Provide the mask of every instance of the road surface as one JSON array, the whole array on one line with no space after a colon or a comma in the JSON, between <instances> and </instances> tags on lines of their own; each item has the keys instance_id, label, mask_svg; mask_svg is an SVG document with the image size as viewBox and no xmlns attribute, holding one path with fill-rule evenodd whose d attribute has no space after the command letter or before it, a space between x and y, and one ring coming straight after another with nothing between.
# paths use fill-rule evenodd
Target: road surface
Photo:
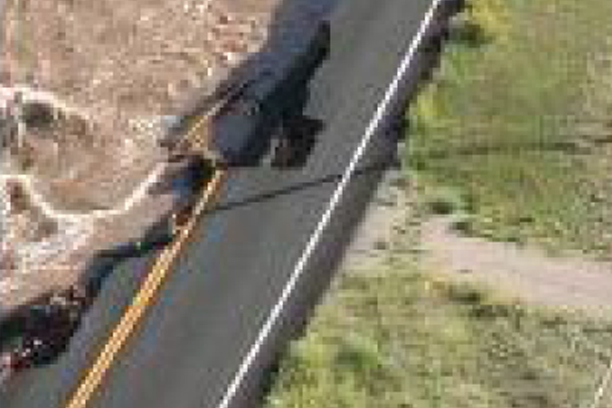
<instances>
[{"instance_id":1,"label":"road surface","mask_svg":"<svg viewBox=\"0 0 612 408\"><path fill-rule=\"evenodd\" d=\"M175 268L100 385L90 396L87 406L93 408L154 407L220 407L239 406L245 401L253 401L263 369L272 359L280 341L299 330L304 317L330 279L354 227L360 218L385 168L391 161L394 142L385 120L377 115L402 62L411 61L403 88L409 87L419 70L418 54L407 57L433 0L389 0L382 2L351 0L340 4L332 16L332 53L313 79L306 114L323 121L325 127L306 166L296 170L251 169L233 170L218 192L217 200L176 262ZM0 395L0 404L3 408L64 407L137 289L152 261L150 256L131 260L119 266L107 280L99 298L67 352L53 365L28 373L12 384ZM355 161L355 154L369 132L373 136L359 161ZM351 163L356 164L354 177L342 179ZM330 201L335 194L339 200L330 212ZM329 224L320 222L327 212Z\"/></svg>"}]
</instances>

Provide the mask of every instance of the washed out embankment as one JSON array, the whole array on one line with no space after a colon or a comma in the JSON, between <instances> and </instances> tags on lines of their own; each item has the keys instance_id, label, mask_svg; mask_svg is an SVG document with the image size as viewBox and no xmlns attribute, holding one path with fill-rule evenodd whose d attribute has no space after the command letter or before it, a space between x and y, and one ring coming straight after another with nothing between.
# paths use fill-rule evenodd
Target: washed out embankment
<instances>
[{"instance_id":1,"label":"washed out embankment","mask_svg":"<svg viewBox=\"0 0 612 408\"><path fill-rule=\"evenodd\" d=\"M33 3L9 2L4 11L3 63L0 68L0 96L3 106L3 153L0 180L2 222L0 292L0 308L9 310L49 292L67 287L78 280L89 260L99 251L136 238L173 208L181 194L181 190L152 195L150 190L166 172L166 153L157 143L169 119L175 116L193 93L212 91L247 55L258 50L265 39L268 21L277 1L255 2L244 0L232 5L222 1L141 1L125 3L113 0L106 0L92 4L69 4L43 1ZM30 117L32 124L23 123L23 107L38 107L38 112ZM9 202L18 197L25 207L18 209Z\"/></svg>"},{"instance_id":2,"label":"washed out embankment","mask_svg":"<svg viewBox=\"0 0 612 408\"><path fill-rule=\"evenodd\" d=\"M320 4L311 7L302 3L292 13L293 21L284 21L281 33L283 40L268 49L268 43L253 56L247 48L228 53L232 58L219 57L215 75L209 69L201 81L182 92L176 100L169 97L149 109L150 99L139 105L136 96L91 102L70 87L64 89L43 75L34 82L11 80L1 86L9 96L6 103L14 105L5 114L4 130L9 130L6 166L0 176L0 185L5 187L3 214L11 233L4 236L2 260L7 266L0 277L0 286L6 290L0 298L0 314L24 305L25 315L17 314L17 320L30 321L29 310L45 309L45 323L21 338L41 340L45 350L47 345L65 347L85 310L99 290L99 284L110 272L114 259L142 249L143 238L173 211L177 202L184 200L184 191L195 193L189 172L193 162L184 163L186 172L182 181L170 180L177 174L160 142L170 123L174 123L188 103L186 95L195 95L197 99L234 80L267 69L260 64L278 68L279 58L290 62L305 40L299 32L315 27L320 13L312 10L325 7ZM258 23L254 28L263 29L277 2L270 1L239 11L221 8L226 15L218 21L224 29L210 29L222 39L256 16ZM56 316L68 319L61 326L67 329L58 337L41 330ZM33 101L38 102L38 114L23 122L23 111ZM185 73L181 70L153 80L151 85L170 86L162 81ZM9 55L13 64L23 58L21 67L27 71L27 56ZM236 41L263 41L265 36L252 34ZM305 74L299 73L286 82L299 82ZM101 273L87 281L92 268ZM30 231L44 231L43 235L31 236ZM170 190L156 188L165 183L171 186ZM281 65L292 71L295 64ZM240 62L249 54L249 64ZM0 352L3 347L4 338L0 336ZM286 97L288 84L281 93ZM32 350L37 348L28 346L23 350ZM229 50L235 45L225 43ZM211 132L218 131L213 124ZM138 245L132 246L134 237Z\"/></svg>"}]
</instances>

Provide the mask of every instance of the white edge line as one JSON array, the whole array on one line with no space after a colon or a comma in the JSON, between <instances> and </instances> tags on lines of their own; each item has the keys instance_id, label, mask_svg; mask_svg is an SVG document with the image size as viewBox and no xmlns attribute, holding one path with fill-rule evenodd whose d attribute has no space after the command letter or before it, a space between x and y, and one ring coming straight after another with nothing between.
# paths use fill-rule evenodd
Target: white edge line
<instances>
[{"instance_id":1,"label":"white edge line","mask_svg":"<svg viewBox=\"0 0 612 408\"><path fill-rule=\"evenodd\" d=\"M410 67L415 55L438 8L444 0L434 0L426 14L416 35L410 45L393 79L366 130L361 142L357 148L337 188L331 198L326 210L309 240L277 302L272 309L267 319L264 323L256 339L228 387L222 399L218 404L216 408L228 408L237 393L249 370L253 364L296 286L310 258L322 236L351 179L373 136L377 131L399 88L402 80Z\"/></svg>"}]
</instances>

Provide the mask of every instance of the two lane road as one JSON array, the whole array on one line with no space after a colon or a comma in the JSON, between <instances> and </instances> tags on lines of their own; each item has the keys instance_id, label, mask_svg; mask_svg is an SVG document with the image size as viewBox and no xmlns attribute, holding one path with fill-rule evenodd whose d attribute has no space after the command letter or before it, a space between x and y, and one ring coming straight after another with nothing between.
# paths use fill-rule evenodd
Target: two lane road
<instances>
[{"instance_id":1,"label":"two lane road","mask_svg":"<svg viewBox=\"0 0 612 408\"><path fill-rule=\"evenodd\" d=\"M204 407L227 408L254 401L263 371L273 359L280 343L300 328L306 313L329 281L355 226L362 215L382 174L392 159L395 142L387 133L391 111L401 105L406 88L410 88L419 70L418 46L439 4L437 0L354 0L341 3L331 17L332 37L331 56L313 78L306 114L323 121L325 127L306 166L298 170L248 169L232 171L216 193L216 201L174 263L174 268L126 344L120 351L99 386L93 388L82 405L93 408L156 407ZM85 334L80 333L70 351L55 365L37 373L0 398L0 406L8 408L65 407L94 360L100 345L85 345ZM111 281L89 317L83 333L103 335L115 325L128 298L116 300L111 295L119 286ZM147 260L138 260L119 268L129 272ZM126 283L135 287L140 278L134 277Z\"/></svg>"}]
</instances>

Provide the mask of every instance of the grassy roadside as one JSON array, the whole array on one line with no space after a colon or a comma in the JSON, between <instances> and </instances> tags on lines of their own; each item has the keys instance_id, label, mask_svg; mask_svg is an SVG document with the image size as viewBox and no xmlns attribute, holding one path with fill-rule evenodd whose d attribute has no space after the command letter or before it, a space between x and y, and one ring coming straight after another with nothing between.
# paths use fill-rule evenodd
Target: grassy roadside
<instances>
[{"instance_id":1,"label":"grassy roadside","mask_svg":"<svg viewBox=\"0 0 612 408\"><path fill-rule=\"evenodd\" d=\"M612 2L605 0L574 1L474 0L472 9L456 20L454 35L445 50L440 67L431 83L426 86L409 114L412 133L406 157L410 174L417 174L424 195L439 201L440 189L447 199L451 190L469 215L463 227L469 232L494 239L524 242L535 241L548 247L580 250L607 256L612 252L612 191L609 187L612 177L612 97L610 93L612 70L607 62L612 54L612 29L608 17L612 12Z\"/></svg>"},{"instance_id":2,"label":"grassy roadside","mask_svg":"<svg viewBox=\"0 0 612 408\"><path fill-rule=\"evenodd\" d=\"M388 272L377 275L351 275L341 280L327 303L321 307L307 337L296 343L282 364L278 380L266 406L270 408L307 407L346 408L450 407L483 408L529 407L550 408L576 407L589 400L605 368L605 355L596 352L589 344L612 344L612 325L526 308L471 286L444 283L416 273Z\"/></svg>"},{"instance_id":3,"label":"grassy roadside","mask_svg":"<svg viewBox=\"0 0 612 408\"><path fill-rule=\"evenodd\" d=\"M473 0L474 8L458 18L455 32L433 81L424 88L409 114L411 133L406 159L409 173L430 212L463 212L464 216L459 226L464 232L494 239L540 244L553 249L573 249L607 257L612 247L612 190L608 189L612 178L612 82L605 84L605 52L612 56L611 2L604 0L504 0ZM403 260L367 274L349 274L338 279L325 303L320 306L306 336L294 344L282 362L266 404L266 408L434 408L569 408L590 406L612 352L612 322L594 321L580 315L528 306L476 286L446 282L420 273L416 255L403 255ZM612 389L608 389L597 408L612 408Z\"/></svg>"}]
</instances>

